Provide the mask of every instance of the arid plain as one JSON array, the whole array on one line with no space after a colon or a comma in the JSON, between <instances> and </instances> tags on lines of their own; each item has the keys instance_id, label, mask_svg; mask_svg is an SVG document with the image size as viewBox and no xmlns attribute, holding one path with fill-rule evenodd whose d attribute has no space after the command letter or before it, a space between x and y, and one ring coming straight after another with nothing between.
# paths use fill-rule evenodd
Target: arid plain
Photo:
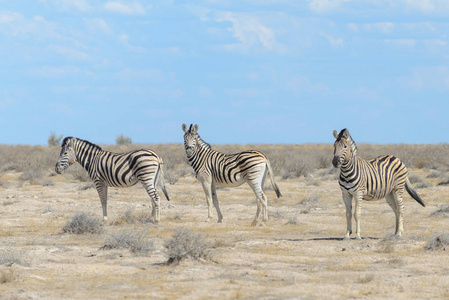
<instances>
[{"instance_id":1,"label":"arid plain","mask_svg":"<svg viewBox=\"0 0 449 300\"><path fill-rule=\"evenodd\" d=\"M333 145L284 145L216 146L222 152L231 153L247 149L260 149L270 158L283 198L276 199L268 178L265 185L269 203L269 220L265 226L250 227L256 211L255 196L247 185L232 189L222 188L217 190L224 218L223 223L206 222L207 208L203 191L186 162L183 145L148 145L164 158L167 189L172 201L166 201L159 187L162 207L160 224L149 221L151 202L141 184L127 189L109 188L109 220L102 224L99 197L81 167L73 166L63 175L56 175L53 168L59 154L59 147L0 146L0 299L121 299L125 298L164 299L338 299L342 298L437 299L449 298L449 232L448 228L449 206L449 145L401 145L385 146L359 145L359 154L369 159L379 154L394 154L405 161L415 188L427 205L424 209L407 194L404 198L405 205L404 232L401 239L394 238L394 214L385 201L364 202L362 206L362 240L342 240L346 227L345 210L337 180L338 171L330 167ZM203 246L199 259L186 258L170 264L168 245L173 244L173 236L180 232L195 239ZM76 214L85 212L100 223L97 233L71 234L63 230ZM112 243L118 236L137 239L138 243L149 246L136 249ZM121 152L146 146L132 145L128 146L103 146L107 150Z\"/></svg>"}]
</instances>

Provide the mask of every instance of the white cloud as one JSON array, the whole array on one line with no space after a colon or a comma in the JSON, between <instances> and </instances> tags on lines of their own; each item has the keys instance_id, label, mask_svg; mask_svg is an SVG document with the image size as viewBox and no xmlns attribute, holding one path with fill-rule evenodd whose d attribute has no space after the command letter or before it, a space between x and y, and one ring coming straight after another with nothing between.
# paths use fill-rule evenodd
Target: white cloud
<instances>
[{"instance_id":1,"label":"white cloud","mask_svg":"<svg viewBox=\"0 0 449 300\"><path fill-rule=\"evenodd\" d=\"M442 88L449 91L449 68L445 66L434 66L432 67L426 67L414 68L409 76L400 78L398 78L398 82L406 88L412 88L419 91L429 89L434 90Z\"/></svg>"},{"instance_id":2,"label":"white cloud","mask_svg":"<svg viewBox=\"0 0 449 300\"><path fill-rule=\"evenodd\" d=\"M145 15L146 11L144 7L139 2L135 1L131 3L126 3L115 1L104 3L102 8L108 11L120 14L129 15Z\"/></svg>"},{"instance_id":3,"label":"white cloud","mask_svg":"<svg viewBox=\"0 0 449 300\"><path fill-rule=\"evenodd\" d=\"M0 12L0 24L2 24L11 23L19 20L23 20L23 16L20 13L7 11L2 11L4 12Z\"/></svg>"},{"instance_id":4,"label":"white cloud","mask_svg":"<svg viewBox=\"0 0 449 300\"><path fill-rule=\"evenodd\" d=\"M92 19L88 19L85 21L88 27L90 32L100 32L108 35L112 35L113 33L113 31L105 20L100 18L96 18Z\"/></svg>"},{"instance_id":5,"label":"white cloud","mask_svg":"<svg viewBox=\"0 0 449 300\"><path fill-rule=\"evenodd\" d=\"M329 89L325 84L321 83L312 83L308 77L306 76L293 76L293 77L286 81L285 85L284 85L286 89L298 95L306 93L314 93L323 94L329 91Z\"/></svg>"},{"instance_id":6,"label":"white cloud","mask_svg":"<svg viewBox=\"0 0 449 300\"><path fill-rule=\"evenodd\" d=\"M70 59L81 61L86 61L90 58L89 54L81 50L76 49L73 47L68 46L56 45L53 44L48 47L49 50L53 51L53 52L64 56Z\"/></svg>"},{"instance_id":7,"label":"white cloud","mask_svg":"<svg viewBox=\"0 0 449 300\"><path fill-rule=\"evenodd\" d=\"M333 11L339 8L346 2L350 2L352 0L309 0L309 7L313 12L322 13Z\"/></svg>"},{"instance_id":8,"label":"white cloud","mask_svg":"<svg viewBox=\"0 0 449 300\"><path fill-rule=\"evenodd\" d=\"M449 13L449 1L445 0L402 0L405 4L408 7L412 9L417 10L424 13Z\"/></svg>"},{"instance_id":9,"label":"white cloud","mask_svg":"<svg viewBox=\"0 0 449 300\"><path fill-rule=\"evenodd\" d=\"M129 41L129 36L126 34L121 34L120 36L119 34L118 40L130 50L135 51L133 52L138 52L142 53L146 52L146 49L142 47L137 46L133 46Z\"/></svg>"},{"instance_id":10,"label":"white cloud","mask_svg":"<svg viewBox=\"0 0 449 300\"><path fill-rule=\"evenodd\" d=\"M164 75L162 71L158 69L152 69L138 70L127 68L125 68L118 73L117 76L120 80L127 81L137 81L141 80L146 81L161 81L164 79Z\"/></svg>"},{"instance_id":11,"label":"white cloud","mask_svg":"<svg viewBox=\"0 0 449 300\"><path fill-rule=\"evenodd\" d=\"M6 98L0 99L0 110L12 105L16 102L13 98L8 97L4 97Z\"/></svg>"},{"instance_id":12,"label":"white cloud","mask_svg":"<svg viewBox=\"0 0 449 300\"><path fill-rule=\"evenodd\" d=\"M386 39L385 42L392 45L401 47L412 48L416 46L417 41L414 39Z\"/></svg>"},{"instance_id":13,"label":"white cloud","mask_svg":"<svg viewBox=\"0 0 449 300\"><path fill-rule=\"evenodd\" d=\"M376 23L371 23L359 24L351 23L346 26L351 30L355 32L363 31L380 32L386 34L392 33L396 26L395 23L389 22L380 22Z\"/></svg>"},{"instance_id":14,"label":"white cloud","mask_svg":"<svg viewBox=\"0 0 449 300\"><path fill-rule=\"evenodd\" d=\"M81 72L81 69L77 67L73 66L66 66L56 67L48 66L44 66L42 67L31 69L29 71L30 75L37 77L59 77L57 78L71 76L77 74Z\"/></svg>"},{"instance_id":15,"label":"white cloud","mask_svg":"<svg viewBox=\"0 0 449 300\"><path fill-rule=\"evenodd\" d=\"M57 7L63 10L69 10L76 9L84 12L92 10L92 8L89 3L89 0L39 0L39 2L50 2L54 3Z\"/></svg>"},{"instance_id":16,"label":"white cloud","mask_svg":"<svg viewBox=\"0 0 449 300\"><path fill-rule=\"evenodd\" d=\"M254 48L262 46L262 48L271 51L281 53L284 51L283 46L277 42L274 30L265 26L255 17L253 15L228 12L219 13L216 21L221 22L227 21L232 23L232 28L228 29L240 43L236 44L229 44L224 46L225 49L231 51L248 52Z\"/></svg>"},{"instance_id":17,"label":"white cloud","mask_svg":"<svg viewBox=\"0 0 449 300\"><path fill-rule=\"evenodd\" d=\"M327 39L329 43L332 47L333 48L339 48L343 47L343 39L341 38L335 38L329 35L322 33L321 34L322 36Z\"/></svg>"}]
</instances>

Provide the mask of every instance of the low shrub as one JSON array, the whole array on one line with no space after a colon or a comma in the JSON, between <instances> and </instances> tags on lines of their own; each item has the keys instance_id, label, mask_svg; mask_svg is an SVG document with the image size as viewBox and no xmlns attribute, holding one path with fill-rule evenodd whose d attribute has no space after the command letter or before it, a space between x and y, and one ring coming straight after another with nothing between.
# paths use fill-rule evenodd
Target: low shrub
<instances>
[{"instance_id":1,"label":"low shrub","mask_svg":"<svg viewBox=\"0 0 449 300\"><path fill-rule=\"evenodd\" d=\"M14 264L25 265L26 265L26 263L23 257L23 252L18 252L11 249L7 249L1 252L0 253L0 265L11 266Z\"/></svg>"},{"instance_id":2,"label":"low shrub","mask_svg":"<svg viewBox=\"0 0 449 300\"><path fill-rule=\"evenodd\" d=\"M94 217L89 213L81 212L74 215L72 219L67 222L62 229L62 233L75 234L96 234L101 232L103 224L98 219Z\"/></svg>"},{"instance_id":3,"label":"low shrub","mask_svg":"<svg viewBox=\"0 0 449 300\"><path fill-rule=\"evenodd\" d=\"M433 212L428 216L433 217L435 216L449 214L449 205L442 205L444 206L440 206L436 211Z\"/></svg>"},{"instance_id":4,"label":"low shrub","mask_svg":"<svg viewBox=\"0 0 449 300\"><path fill-rule=\"evenodd\" d=\"M168 264L176 263L186 258L196 259L207 258L209 257L209 250L212 244L201 234L195 233L190 230L186 229L178 229L175 233L172 238L167 241L164 246L167 250L168 258Z\"/></svg>"},{"instance_id":5,"label":"low shrub","mask_svg":"<svg viewBox=\"0 0 449 300\"><path fill-rule=\"evenodd\" d=\"M128 249L134 253L153 252L155 249L154 242L148 238L148 232L145 230L137 232L133 231L122 231L124 232L110 234L102 249L108 250L109 249Z\"/></svg>"},{"instance_id":6,"label":"low shrub","mask_svg":"<svg viewBox=\"0 0 449 300\"><path fill-rule=\"evenodd\" d=\"M449 234L445 233L447 234L442 234L434 235L425 247L426 250L433 250L431 251L440 250L446 250L446 249L449 245Z\"/></svg>"}]
</instances>

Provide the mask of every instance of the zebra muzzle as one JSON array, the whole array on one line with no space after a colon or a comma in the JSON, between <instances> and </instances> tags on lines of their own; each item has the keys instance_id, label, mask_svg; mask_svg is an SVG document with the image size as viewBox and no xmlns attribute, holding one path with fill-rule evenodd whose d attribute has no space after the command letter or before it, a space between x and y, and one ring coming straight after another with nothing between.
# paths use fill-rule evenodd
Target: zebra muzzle
<instances>
[{"instance_id":1,"label":"zebra muzzle","mask_svg":"<svg viewBox=\"0 0 449 300\"><path fill-rule=\"evenodd\" d=\"M188 157L189 155L189 157L193 155L194 151L193 147L186 147L186 153Z\"/></svg>"},{"instance_id":2,"label":"zebra muzzle","mask_svg":"<svg viewBox=\"0 0 449 300\"><path fill-rule=\"evenodd\" d=\"M340 164L340 157L338 156L334 156L333 160L332 161L333 166L336 168L338 168Z\"/></svg>"},{"instance_id":3,"label":"zebra muzzle","mask_svg":"<svg viewBox=\"0 0 449 300\"><path fill-rule=\"evenodd\" d=\"M55 167L55 172L58 174L62 174L64 170L64 169L60 167L61 166L57 163Z\"/></svg>"}]
</instances>

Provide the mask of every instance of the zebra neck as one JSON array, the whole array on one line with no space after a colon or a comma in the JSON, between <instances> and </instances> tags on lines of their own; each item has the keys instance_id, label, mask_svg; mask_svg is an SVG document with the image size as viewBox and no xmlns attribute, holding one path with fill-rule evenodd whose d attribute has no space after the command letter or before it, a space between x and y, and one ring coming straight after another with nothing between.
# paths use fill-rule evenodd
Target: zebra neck
<instances>
[{"instance_id":1,"label":"zebra neck","mask_svg":"<svg viewBox=\"0 0 449 300\"><path fill-rule=\"evenodd\" d=\"M353 155L354 156L358 155L357 154L358 149L356 144L354 140L353 140L351 136L349 136L349 140L350 142Z\"/></svg>"},{"instance_id":2,"label":"zebra neck","mask_svg":"<svg viewBox=\"0 0 449 300\"><path fill-rule=\"evenodd\" d=\"M75 147L76 151L76 157L77 161L88 173L92 164L91 163L97 155L104 152L101 148L93 144L82 143L77 147Z\"/></svg>"},{"instance_id":3,"label":"zebra neck","mask_svg":"<svg viewBox=\"0 0 449 300\"><path fill-rule=\"evenodd\" d=\"M203 167L207 165L207 157L208 157L210 153L213 153L218 152L210 148L204 147L197 147L196 150L192 156L188 157L188 160L190 164L197 174L198 174L199 170L203 168Z\"/></svg>"},{"instance_id":4,"label":"zebra neck","mask_svg":"<svg viewBox=\"0 0 449 300\"><path fill-rule=\"evenodd\" d=\"M356 164L357 164L357 160L361 158L359 158L352 154L350 158L347 162L342 163L340 168L342 174L350 172L354 169Z\"/></svg>"},{"instance_id":5,"label":"zebra neck","mask_svg":"<svg viewBox=\"0 0 449 300\"><path fill-rule=\"evenodd\" d=\"M198 144L201 148L212 149L211 145L206 142L198 135L197 134L197 138Z\"/></svg>"}]
</instances>

